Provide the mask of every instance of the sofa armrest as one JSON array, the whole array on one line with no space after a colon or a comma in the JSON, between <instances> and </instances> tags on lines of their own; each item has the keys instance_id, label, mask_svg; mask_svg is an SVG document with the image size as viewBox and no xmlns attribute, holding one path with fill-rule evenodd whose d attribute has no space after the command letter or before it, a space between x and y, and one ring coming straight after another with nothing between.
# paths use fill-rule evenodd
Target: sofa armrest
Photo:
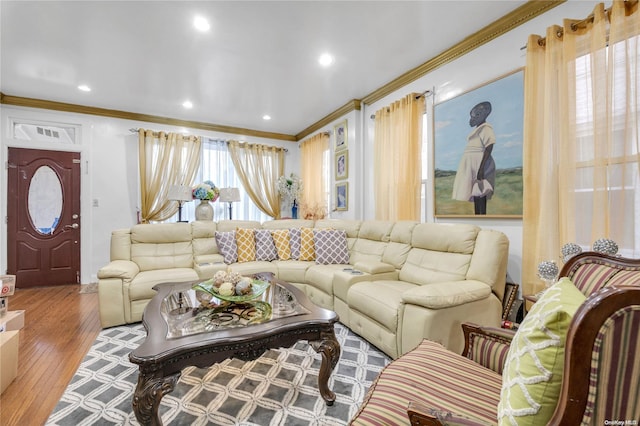
<instances>
[{"instance_id":1,"label":"sofa armrest","mask_svg":"<svg viewBox=\"0 0 640 426\"><path fill-rule=\"evenodd\" d=\"M134 262L126 260L114 260L99 270L97 275L99 279L118 278L130 280L134 278L140 271L139 266Z\"/></svg>"},{"instance_id":2,"label":"sofa armrest","mask_svg":"<svg viewBox=\"0 0 640 426\"><path fill-rule=\"evenodd\" d=\"M514 330L491 327L484 327L469 323L463 323L462 327L464 335L465 347L462 355L485 367L502 374L506 358L512 339L515 334Z\"/></svg>"},{"instance_id":3,"label":"sofa armrest","mask_svg":"<svg viewBox=\"0 0 640 426\"><path fill-rule=\"evenodd\" d=\"M435 409L419 402L411 401L408 406L407 413L411 426L486 426L487 424L478 420L462 415L450 412L451 411Z\"/></svg>"},{"instance_id":4,"label":"sofa armrest","mask_svg":"<svg viewBox=\"0 0 640 426\"><path fill-rule=\"evenodd\" d=\"M402 300L404 303L416 305L431 309L441 309L461 305L475 301L484 299L490 296L492 291L490 286L485 283L474 280L463 280L457 281L442 282L422 285L407 291L402 294Z\"/></svg>"}]
</instances>

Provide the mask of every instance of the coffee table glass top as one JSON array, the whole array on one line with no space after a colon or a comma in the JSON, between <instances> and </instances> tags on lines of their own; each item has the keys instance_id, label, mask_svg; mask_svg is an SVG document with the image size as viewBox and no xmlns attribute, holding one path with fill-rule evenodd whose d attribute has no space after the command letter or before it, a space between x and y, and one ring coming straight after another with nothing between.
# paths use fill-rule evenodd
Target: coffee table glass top
<instances>
[{"instance_id":1,"label":"coffee table glass top","mask_svg":"<svg viewBox=\"0 0 640 426\"><path fill-rule=\"evenodd\" d=\"M240 302L222 300L207 293L187 287L176 287L161 301L160 312L162 317L168 326L167 339L171 339L219 330L250 326L275 320L309 313L310 311L300 304L293 293L276 281L272 281L266 285L263 293L254 299Z\"/></svg>"}]
</instances>

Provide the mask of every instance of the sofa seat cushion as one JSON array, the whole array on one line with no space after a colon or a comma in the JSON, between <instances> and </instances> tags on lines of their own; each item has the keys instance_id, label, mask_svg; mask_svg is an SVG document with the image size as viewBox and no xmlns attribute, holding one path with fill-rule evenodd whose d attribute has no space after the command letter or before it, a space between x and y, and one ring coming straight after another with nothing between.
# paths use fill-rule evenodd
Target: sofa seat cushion
<instances>
[{"instance_id":1,"label":"sofa seat cushion","mask_svg":"<svg viewBox=\"0 0 640 426\"><path fill-rule=\"evenodd\" d=\"M276 265L278 271L277 274L278 278L289 283L306 283L305 278L307 269L316 264L311 261L285 260L278 260L271 263Z\"/></svg>"},{"instance_id":2,"label":"sofa seat cushion","mask_svg":"<svg viewBox=\"0 0 640 426\"><path fill-rule=\"evenodd\" d=\"M163 269L140 272L131 282L129 289L129 297L131 301L140 300L144 300L152 298L157 293L151 288L157 284L171 282L179 282L194 281L199 279L198 275L194 269L188 268L175 268L171 269Z\"/></svg>"},{"instance_id":3,"label":"sofa seat cushion","mask_svg":"<svg viewBox=\"0 0 640 426\"><path fill-rule=\"evenodd\" d=\"M310 285L321 290L325 293L332 296L334 294L333 287L334 276L336 272L348 267L348 264L328 264L326 265L315 265L308 268L305 277L305 282Z\"/></svg>"},{"instance_id":4,"label":"sofa seat cushion","mask_svg":"<svg viewBox=\"0 0 640 426\"><path fill-rule=\"evenodd\" d=\"M276 265L271 262L263 261L248 261L250 262L235 263L227 266L234 272L238 272L242 275L249 275L257 273L268 272L275 274L277 274L278 270Z\"/></svg>"},{"instance_id":5,"label":"sofa seat cushion","mask_svg":"<svg viewBox=\"0 0 640 426\"><path fill-rule=\"evenodd\" d=\"M410 402L417 402L425 406L476 420L483 424L497 424L497 406L499 401L501 384L501 375L451 351L439 344L425 339L420 345L387 365L371 386L359 411L352 420L352 425L410 425L406 410Z\"/></svg>"},{"instance_id":6,"label":"sofa seat cushion","mask_svg":"<svg viewBox=\"0 0 640 426\"><path fill-rule=\"evenodd\" d=\"M357 283L352 285L347 294L347 302L351 309L357 311L379 323L392 332L396 332L399 320L399 308L402 302L402 293L411 290L418 285L402 281L381 280L379 281L366 281Z\"/></svg>"}]
</instances>

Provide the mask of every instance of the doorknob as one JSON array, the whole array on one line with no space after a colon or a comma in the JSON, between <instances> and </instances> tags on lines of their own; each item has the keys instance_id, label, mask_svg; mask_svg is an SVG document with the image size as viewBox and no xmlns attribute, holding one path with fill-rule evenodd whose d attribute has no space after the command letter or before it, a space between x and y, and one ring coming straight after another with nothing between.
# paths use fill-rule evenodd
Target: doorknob
<instances>
[{"instance_id":1,"label":"doorknob","mask_svg":"<svg viewBox=\"0 0 640 426\"><path fill-rule=\"evenodd\" d=\"M79 228L79 224L78 223L74 223L70 225L66 225L65 224L64 229L68 229L70 228L75 229Z\"/></svg>"}]
</instances>

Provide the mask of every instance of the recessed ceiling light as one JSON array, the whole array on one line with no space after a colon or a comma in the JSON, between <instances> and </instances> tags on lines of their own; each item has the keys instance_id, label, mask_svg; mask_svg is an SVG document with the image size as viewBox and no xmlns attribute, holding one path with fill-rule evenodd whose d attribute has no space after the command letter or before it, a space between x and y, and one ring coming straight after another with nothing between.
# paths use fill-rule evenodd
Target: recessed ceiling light
<instances>
[{"instance_id":1,"label":"recessed ceiling light","mask_svg":"<svg viewBox=\"0 0 640 426\"><path fill-rule=\"evenodd\" d=\"M333 63L334 59L330 54L326 53L324 53L319 57L318 61L322 66L327 67Z\"/></svg>"},{"instance_id":2,"label":"recessed ceiling light","mask_svg":"<svg viewBox=\"0 0 640 426\"><path fill-rule=\"evenodd\" d=\"M263 121L264 120L266 121L271 120L271 116L267 115L263 115L262 119L263 117Z\"/></svg>"},{"instance_id":3,"label":"recessed ceiling light","mask_svg":"<svg viewBox=\"0 0 640 426\"><path fill-rule=\"evenodd\" d=\"M91 90L91 88L89 86L85 85L79 85L77 88L82 91L86 92L90 92Z\"/></svg>"},{"instance_id":4,"label":"recessed ceiling light","mask_svg":"<svg viewBox=\"0 0 640 426\"><path fill-rule=\"evenodd\" d=\"M184 108L191 109L193 107L193 103L191 101L187 100L185 101L184 101L182 105Z\"/></svg>"},{"instance_id":5,"label":"recessed ceiling light","mask_svg":"<svg viewBox=\"0 0 640 426\"><path fill-rule=\"evenodd\" d=\"M210 26L207 20L204 18L200 16L196 16L194 19L193 23L196 29L200 31L205 32L209 30Z\"/></svg>"}]
</instances>

